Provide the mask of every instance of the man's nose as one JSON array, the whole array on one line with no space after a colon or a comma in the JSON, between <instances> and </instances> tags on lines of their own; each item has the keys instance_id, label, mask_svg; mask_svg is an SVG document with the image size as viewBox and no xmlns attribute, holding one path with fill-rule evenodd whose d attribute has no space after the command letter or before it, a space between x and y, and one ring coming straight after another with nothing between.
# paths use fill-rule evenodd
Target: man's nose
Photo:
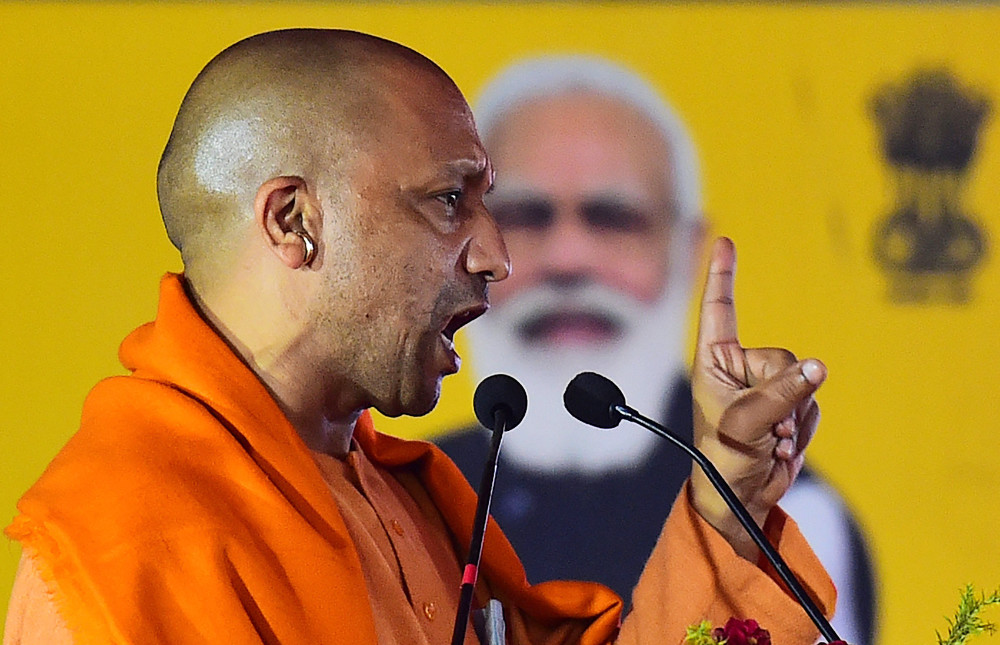
<instances>
[{"instance_id":1,"label":"man's nose","mask_svg":"<svg viewBox=\"0 0 1000 645\"><path fill-rule=\"evenodd\" d=\"M511 263L503 237L494 219L484 209L481 215L476 218L476 229L469 242L466 255L466 267L469 273L483 275L488 282L502 281L510 275L511 269Z\"/></svg>"},{"instance_id":2,"label":"man's nose","mask_svg":"<svg viewBox=\"0 0 1000 645\"><path fill-rule=\"evenodd\" d=\"M585 273L595 265L612 260L601 255L606 251L601 246L598 234L581 216L577 209L567 206L560 206L554 214L552 221L545 231L539 234L545 237L541 249L542 257L537 259L554 274L572 274Z\"/></svg>"}]
</instances>

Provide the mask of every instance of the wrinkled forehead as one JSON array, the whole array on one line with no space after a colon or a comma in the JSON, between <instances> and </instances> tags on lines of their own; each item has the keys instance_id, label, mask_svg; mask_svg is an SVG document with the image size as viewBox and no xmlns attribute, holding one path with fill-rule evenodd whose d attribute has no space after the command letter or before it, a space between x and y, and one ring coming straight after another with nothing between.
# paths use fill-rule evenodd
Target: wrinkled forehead
<instances>
[{"instance_id":1,"label":"wrinkled forehead","mask_svg":"<svg viewBox=\"0 0 1000 645\"><path fill-rule=\"evenodd\" d=\"M449 78L442 73L424 71L420 74L406 73L399 70L392 70L383 86L379 102L384 114L377 122L379 143L408 149L414 156L462 167L472 163L481 170L489 164L477 131L472 112L463 95Z\"/></svg>"},{"instance_id":2,"label":"wrinkled forehead","mask_svg":"<svg viewBox=\"0 0 1000 645\"><path fill-rule=\"evenodd\" d=\"M391 65L379 71L379 94L401 117L408 118L413 122L422 121L438 127L461 128L474 131L475 127L471 109L462 93L451 79L442 71L435 67L411 65Z\"/></svg>"}]
</instances>

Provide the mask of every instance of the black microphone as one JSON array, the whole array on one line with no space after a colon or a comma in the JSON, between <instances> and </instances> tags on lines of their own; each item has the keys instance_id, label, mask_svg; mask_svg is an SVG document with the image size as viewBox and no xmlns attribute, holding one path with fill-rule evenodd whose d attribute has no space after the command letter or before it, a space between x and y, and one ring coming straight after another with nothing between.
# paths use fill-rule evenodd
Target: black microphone
<instances>
[{"instance_id":1,"label":"black microphone","mask_svg":"<svg viewBox=\"0 0 1000 645\"><path fill-rule=\"evenodd\" d=\"M486 378L478 385L473 398L473 408L477 418L481 424L492 431L490 449L481 479L469 553L463 575L458 608L451 645L461 645L464 641L471 608L472 595L478 578L478 570L489 513L502 437L504 432L517 426L524 418L527 408L527 395L522 385L514 378L505 374L495 374Z\"/></svg>"},{"instance_id":2,"label":"black microphone","mask_svg":"<svg viewBox=\"0 0 1000 645\"><path fill-rule=\"evenodd\" d=\"M473 409L478 420L486 429L494 430L498 422L497 413L503 411L507 420L507 430L514 428L523 420L527 409L527 395L522 385L514 378L505 374L495 374L486 378L478 385L473 398Z\"/></svg>"},{"instance_id":3,"label":"black microphone","mask_svg":"<svg viewBox=\"0 0 1000 645\"><path fill-rule=\"evenodd\" d=\"M767 539L748 511L716 468L701 451L667 428L646 417L627 405L624 394L612 381L601 375L591 372L583 372L574 377L567 386L563 397L565 406L572 416L587 424L606 429L615 427L624 419L640 425L669 440L689 454L700 467L732 511L796 598L829 644L841 639L809 596L791 570Z\"/></svg>"}]
</instances>

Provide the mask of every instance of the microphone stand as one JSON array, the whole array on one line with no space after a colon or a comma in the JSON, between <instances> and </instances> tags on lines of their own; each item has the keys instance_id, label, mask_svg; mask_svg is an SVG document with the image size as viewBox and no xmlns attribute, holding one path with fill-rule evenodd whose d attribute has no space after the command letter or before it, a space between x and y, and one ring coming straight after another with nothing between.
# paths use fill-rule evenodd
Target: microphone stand
<instances>
[{"instance_id":1,"label":"microphone stand","mask_svg":"<svg viewBox=\"0 0 1000 645\"><path fill-rule=\"evenodd\" d=\"M458 607L451 645L463 645L470 615L473 593L478 577L478 571L489 513L502 438L509 420L510 409L506 406L500 405L494 409L494 421L488 458L482 476L478 494L478 499L467 563L464 569Z\"/></svg>"},{"instance_id":2,"label":"microphone stand","mask_svg":"<svg viewBox=\"0 0 1000 645\"><path fill-rule=\"evenodd\" d=\"M799 602L828 643L841 640L833 628L823 615L785 562L774 548L731 488L712 463L697 449L668 429L654 422L627 405L613 404L613 410L623 418L642 426L658 435L671 441L688 453L701 468L729 507Z\"/></svg>"}]
</instances>

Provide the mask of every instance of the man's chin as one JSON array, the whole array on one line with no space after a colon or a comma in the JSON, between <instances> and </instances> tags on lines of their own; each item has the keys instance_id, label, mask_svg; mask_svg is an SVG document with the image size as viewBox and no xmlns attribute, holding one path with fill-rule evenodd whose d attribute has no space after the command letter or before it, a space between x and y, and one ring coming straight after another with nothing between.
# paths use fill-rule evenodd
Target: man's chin
<instances>
[{"instance_id":1,"label":"man's chin","mask_svg":"<svg viewBox=\"0 0 1000 645\"><path fill-rule=\"evenodd\" d=\"M409 392L402 393L390 411L378 410L383 414L390 417L409 416L417 417L426 415L434 409L439 401L441 390L441 378L439 377L431 384L422 384Z\"/></svg>"},{"instance_id":2,"label":"man's chin","mask_svg":"<svg viewBox=\"0 0 1000 645\"><path fill-rule=\"evenodd\" d=\"M427 414L435 408L437 403L437 398L428 403L405 402L401 402L393 404L378 404L372 407L382 415L389 418L397 418L403 416L419 417Z\"/></svg>"}]
</instances>

